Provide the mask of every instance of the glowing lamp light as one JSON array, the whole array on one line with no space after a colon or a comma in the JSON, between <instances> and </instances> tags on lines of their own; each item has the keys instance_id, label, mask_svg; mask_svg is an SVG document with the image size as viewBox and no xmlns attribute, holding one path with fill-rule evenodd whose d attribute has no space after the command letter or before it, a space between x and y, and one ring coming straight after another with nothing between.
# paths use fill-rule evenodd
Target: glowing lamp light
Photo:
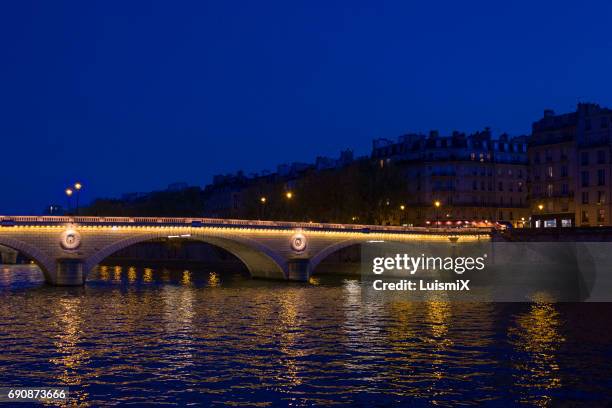
<instances>
[{"instance_id":1,"label":"glowing lamp light","mask_svg":"<svg viewBox=\"0 0 612 408\"><path fill-rule=\"evenodd\" d=\"M83 185L81 184L83 183L77 182L74 184L74 188L77 190L78 190L82 189Z\"/></svg>"},{"instance_id":2,"label":"glowing lamp light","mask_svg":"<svg viewBox=\"0 0 612 408\"><path fill-rule=\"evenodd\" d=\"M293 195L294 194L290 191L286 192L286 198L288 199L292 199Z\"/></svg>"},{"instance_id":3,"label":"glowing lamp light","mask_svg":"<svg viewBox=\"0 0 612 408\"><path fill-rule=\"evenodd\" d=\"M69 188L68 187L65 191L65 192L67 196L71 196L73 194L73 190Z\"/></svg>"}]
</instances>

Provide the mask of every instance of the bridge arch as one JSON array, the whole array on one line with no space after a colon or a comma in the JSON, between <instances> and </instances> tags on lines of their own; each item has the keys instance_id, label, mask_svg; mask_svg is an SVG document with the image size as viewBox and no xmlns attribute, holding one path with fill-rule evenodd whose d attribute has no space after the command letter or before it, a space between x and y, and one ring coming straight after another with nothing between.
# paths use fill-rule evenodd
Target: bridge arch
<instances>
[{"instance_id":1,"label":"bridge arch","mask_svg":"<svg viewBox=\"0 0 612 408\"><path fill-rule=\"evenodd\" d=\"M355 239L351 239L332 244L325 247L316 253L317 254L310 259L308 270L309 268L308 274L310 277L314 273L317 266L329 256L336 252L354 245L360 244L364 242L363 240Z\"/></svg>"},{"instance_id":2,"label":"bridge arch","mask_svg":"<svg viewBox=\"0 0 612 408\"><path fill-rule=\"evenodd\" d=\"M221 248L229 252L238 258L246 267L252 277L261 278L286 279L287 274L287 261L279 254L270 248L254 240L242 237L234 237L230 238L211 235L193 233L184 239L204 242ZM106 246L85 259L84 264L84 273L87 274L106 258L119 251L133 245L143 242L150 241L154 239L167 237L167 233L150 233L122 239Z\"/></svg>"},{"instance_id":3,"label":"bridge arch","mask_svg":"<svg viewBox=\"0 0 612 408\"><path fill-rule=\"evenodd\" d=\"M44 277L47 282L52 282L52 275L54 274L56 267L56 263L54 259L33 246L23 241L0 235L0 245L11 248L24 254L33 260L43 273Z\"/></svg>"}]
</instances>

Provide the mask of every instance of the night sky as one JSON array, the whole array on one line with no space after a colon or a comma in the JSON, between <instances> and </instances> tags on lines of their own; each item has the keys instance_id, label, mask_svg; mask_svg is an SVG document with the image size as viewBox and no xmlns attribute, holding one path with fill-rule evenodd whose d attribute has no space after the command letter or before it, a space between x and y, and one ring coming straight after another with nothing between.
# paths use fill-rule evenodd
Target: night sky
<instances>
[{"instance_id":1,"label":"night sky","mask_svg":"<svg viewBox=\"0 0 612 408\"><path fill-rule=\"evenodd\" d=\"M372 138L394 138L406 132L438 129L445 134L455 129L470 132L489 126L497 133L526 134L545 108L570 112L578 101L591 101L612 107L612 2L518 1L514 2L410 1L385 2L279 1L257 2L23 1L0 3L0 128L2 175L0 214L40 213L51 202L64 203L63 189L76 179L85 183L82 200L164 188L176 180L202 186L211 181L212 175L226 172L272 170L281 162L313 161L317 155L336 156L342 148L352 147L358 155L369 153Z\"/></svg>"}]
</instances>

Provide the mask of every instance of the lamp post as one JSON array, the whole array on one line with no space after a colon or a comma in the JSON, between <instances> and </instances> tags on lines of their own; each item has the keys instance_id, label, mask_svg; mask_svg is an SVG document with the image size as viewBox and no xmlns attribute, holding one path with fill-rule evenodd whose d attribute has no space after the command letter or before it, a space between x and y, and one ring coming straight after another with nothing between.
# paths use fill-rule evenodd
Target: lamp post
<instances>
[{"instance_id":1,"label":"lamp post","mask_svg":"<svg viewBox=\"0 0 612 408\"><path fill-rule=\"evenodd\" d=\"M539 221L542 225L543 227L543 221L542 212L544 208L544 206L541 202L537 207L540 213Z\"/></svg>"},{"instance_id":2,"label":"lamp post","mask_svg":"<svg viewBox=\"0 0 612 408\"><path fill-rule=\"evenodd\" d=\"M439 209L441 205L441 202L438 200L437 199L434 203L435 209L436 222L436 226L439 227Z\"/></svg>"},{"instance_id":3,"label":"lamp post","mask_svg":"<svg viewBox=\"0 0 612 408\"><path fill-rule=\"evenodd\" d=\"M262 220L265 219L265 207L267 200L268 199L264 196L262 196L261 198L260 196L261 210L260 217Z\"/></svg>"},{"instance_id":4,"label":"lamp post","mask_svg":"<svg viewBox=\"0 0 612 408\"><path fill-rule=\"evenodd\" d=\"M74 185L74 189L76 190L76 215L79 215L79 202L80 190L81 190L83 186L82 183L78 182L77 181Z\"/></svg>"},{"instance_id":5,"label":"lamp post","mask_svg":"<svg viewBox=\"0 0 612 408\"><path fill-rule=\"evenodd\" d=\"M290 203L293 198L293 194L290 190L285 193L285 197L287 201L287 216L290 220L292 218L291 215L291 207Z\"/></svg>"},{"instance_id":6,"label":"lamp post","mask_svg":"<svg viewBox=\"0 0 612 408\"><path fill-rule=\"evenodd\" d=\"M70 211L70 206L71 202L70 199L73 194L73 190L71 188L67 188L65 191L65 193L67 197L67 213L71 212Z\"/></svg>"},{"instance_id":7,"label":"lamp post","mask_svg":"<svg viewBox=\"0 0 612 408\"><path fill-rule=\"evenodd\" d=\"M401 209L400 218L400 225L401 225L405 224L403 222L405 211L405 205L401 204L403 205L400 205L400 211Z\"/></svg>"}]
</instances>

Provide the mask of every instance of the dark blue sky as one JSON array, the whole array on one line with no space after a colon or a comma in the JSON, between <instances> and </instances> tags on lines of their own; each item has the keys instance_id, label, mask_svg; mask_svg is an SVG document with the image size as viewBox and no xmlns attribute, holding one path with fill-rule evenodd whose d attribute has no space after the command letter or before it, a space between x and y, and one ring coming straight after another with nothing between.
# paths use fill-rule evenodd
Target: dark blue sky
<instances>
[{"instance_id":1,"label":"dark blue sky","mask_svg":"<svg viewBox=\"0 0 612 408\"><path fill-rule=\"evenodd\" d=\"M288 161L311 161L318 155L337 155L342 148L353 147L358 155L368 153L372 137L395 137L407 131L426 131L430 129L473 131L490 125L496 132L526 133L546 106L562 112L572 110L579 99L612 106L612 3L608 1L587 2L533 1L499 2L419 1L373 2L291 1L249 2L19 1L0 3L1 58L0 63L0 150L3 173L0 195L0 213L39 213L48 202L65 203L62 190L77 178L87 184L83 199L159 189L176 180L204 186L214 174L238 170L257 171Z\"/></svg>"}]
</instances>

